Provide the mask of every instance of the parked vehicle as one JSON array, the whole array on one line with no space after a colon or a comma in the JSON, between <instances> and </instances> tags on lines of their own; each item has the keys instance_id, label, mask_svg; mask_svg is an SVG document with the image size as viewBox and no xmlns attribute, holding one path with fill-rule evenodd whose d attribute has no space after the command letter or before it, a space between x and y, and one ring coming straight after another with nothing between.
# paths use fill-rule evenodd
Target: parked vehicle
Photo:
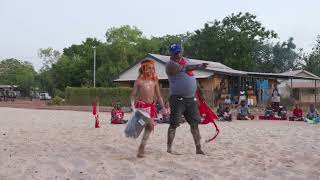
<instances>
[{"instance_id":1,"label":"parked vehicle","mask_svg":"<svg viewBox=\"0 0 320 180\"><path fill-rule=\"evenodd\" d=\"M51 100L52 99L48 92L46 91L39 91L40 100Z\"/></svg>"}]
</instances>

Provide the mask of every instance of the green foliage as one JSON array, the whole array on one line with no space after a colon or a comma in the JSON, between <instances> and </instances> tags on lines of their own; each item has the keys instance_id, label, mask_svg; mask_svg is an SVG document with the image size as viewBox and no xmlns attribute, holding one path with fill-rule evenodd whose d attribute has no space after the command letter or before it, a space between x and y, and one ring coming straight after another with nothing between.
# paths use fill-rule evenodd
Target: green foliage
<instances>
[{"instance_id":1,"label":"green foliage","mask_svg":"<svg viewBox=\"0 0 320 180\"><path fill-rule=\"evenodd\" d=\"M303 66L306 70L311 72L319 76L320 76L320 35L318 35L315 46L313 48L311 53L307 55L304 56L303 59L305 63Z\"/></svg>"},{"instance_id":2,"label":"green foliage","mask_svg":"<svg viewBox=\"0 0 320 180\"><path fill-rule=\"evenodd\" d=\"M38 84L40 90L44 90L49 92L50 95L54 97L55 93L55 90L56 84L54 84L54 76L52 70L53 69L42 69L40 73L36 76L36 80Z\"/></svg>"},{"instance_id":3,"label":"green foliage","mask_svg":"<svg viewBox=\"0 0 320 180\"><path fill-rule=\"evenodd\" d=\"M192 57L202 59L217 61L236 69L243 70L254 70L255 66L253 55L253 51L255 47L259 42L277 37L277 34L273 31L266 30L259 21L256 20L256 16L249 13L242 14L241 12L237 14L232 14L226 17L221 21L215 20L214 22L206 23L203 29L196 30L194 35L191 38L190 47L186 49L186 54Z\"/></svg>"},{"instance_id":4,"label":"green foliage","mask_svg":"<svg viewBox=\"0 0 320 180\"><path fill-rule=\"evenodd\" d=\"M130 100L131 88L116 87L114 88L85 88L68 87L65 91L66 99L66 103L69 105L91 105L95 97L99 101L100 105L106 106L110 106L115 102L119 101L122 104L126 105L130 104Z\"/></svg>"},{"instance_id":5,"label":"green foliage","mask_svg":"<svg viewBox=\"0 0 320 180\"><path fill-rule=\"evenodd\" d=\"M205 23L203 28L191 32L173 35L168 34L160 37L152 37L148 38L143 35L143 32L136 27L127 25L107 29L105 34L106 40L103 42L94 38L87 38L79 44L74 44L69 47L64 48L62 53L51 48L39 49L38 55L44 62L44 66L37 75L33 69L32 65L18 60L5 60L6 62L0 62L0 84L7 84L18 85L26 89L30 89L30 87L39 87L39 90L47 90L53 98L56 95L63 97L65 88L68 87L93 87L93 47L96 47L96 87L116 87L112 80L113 77L139 60L146 57L148 53L153 53L167 55L169 54L168 47L171 43L177 42L182 44L184 49L184 55L191 58L208 60L222 63L232 68L240 70L264 72L281 72L302 67L320 76L320 37L318 37L317 43L310 54L306 54L301 58L301 52L297 51L293 38L289 38L287 42L281 42L269 43L278 36L274 31L268 30L258 21L256 16L249 13L240 13L227 16L221 20ZM91 96L85 97L88 99L78 103L90 102ZM75 93L79 93L76 89Z\"/></svg>"},{"instance_id":6,"label":"green foliage","mask_svg":"<svg viewBox=\"0 0 320 180\"><path fill-rule=\"evenodd\" d=\"M51 100L51 104L49 105L63 105L64 101L61 97L57 96L56 96Z\"/></svg>"},{"instance_id":7,"label":"green foliage","mask_svg":"<svg viewBox=\"0 0 320 180\"><path fill-rule=\"evenodd\" d=\"M299 56L297 52L295 52L296 46L293 42L294 39L292 37L290 38L289 38L287 42L283 42L281 45L279 42L273 47L273 59L274 71L270 71L273 72L278 72L276 73L288 71L290 69L296 69L296 68L298 64Z\"/></svg>"},{"instance_id":8,"label":"green foliage","mask_svg":"<svg viewBox=\"0 0 320 180\"><path fill-rule=\"evenodd\" d=\"M54 92L55 92L55 96L62 97L60 98L65 98L65 92L58 89L55 89Z\"/></svg>"},{"instance_id":9,"label":"green foliage","mask_svg":"<svg viewBox=\"0 0 320 180\"><path fill-rule=\"evenodd\" d=\"M170 53L168 48L170 44L175 43L180 43L183 45L184 49L188 49L190 46L190 41L192 34L187 32L188 33L183 34L173 35L166 35L162 37L154 37L150 40L152 41L152 40L158 43L159 43L158 45L159 51L158 49L157 53L165 55L169 55Z\"/></svg>"},{"instance_id":10,"label":"green foliage","mask_svg":"<svg viewBox=\"0 0 320 180\"><path fill-rule=\"evenodd\" d=\"M60 56L60 52L56 50L52 49L54 48L48 47L50 48L40 48L38 51L38 55L43 61L43 65L42 69L46 69L50 68L52 64L53 64L58 60Z\"/></svg>"},{"instance_id":11,"label":"green foliage","mask_svg":"<svg viewBox=\"0 0 320 180\"><path fill-rule=\"evenodd\" d=\"M17 60L18 59L4 59L6 60L0 61L0 84L11 85L17 85L21 89L24 91L25 95L28 95L31 87L36 86L36 80L35 82L36 73L33 67L29 62Z\"/></svg>"},{"instance_id":12,"label":"green foliage","mask_svg":"<svg viewBox=\"0 0 320 180\"><path fill-rule=\"evenodd\" d=\"M260 72L265 72L278 73L287 71L290 69L295 69L299 68L301 59L299 52L296 51L296 46L293 41L293 37L289 38L287 42L283 42L281 43L279 42L274 45L267 43L260 42L255 46L253 55L254 59L255 64L256 62L256 68L253 70Z\"/></svg>"}]
</instances>

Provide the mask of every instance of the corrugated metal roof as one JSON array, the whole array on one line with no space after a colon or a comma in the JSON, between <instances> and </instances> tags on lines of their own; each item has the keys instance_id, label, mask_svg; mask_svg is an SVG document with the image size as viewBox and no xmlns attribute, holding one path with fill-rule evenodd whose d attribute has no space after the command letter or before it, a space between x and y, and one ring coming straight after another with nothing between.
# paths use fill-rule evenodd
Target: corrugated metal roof
<instances>
[{"instance_id":1,"label":"corrugated metal roof","mask_svg":"<svg viewBox=\"0 0 320 180\"><path fill-rule=\"evenodd\" d=\"M300 71L294 71L282 73L270 73L248 72L244 71L236 70L217 62L207 61L203 60L191 59L188 58L191 64L208 63L207 69L203 70L196 70L194 71L196 78L207 78L215 74L221 74L235 76L253 76L266 78L293 79L303 79L316 80L320 80L319 77L309 72L305 71L306 73L310 73L310 77L296 75L302 72ZM156 63L156 72L159 79L168 79L165 71L165 64L170 60L170 56L161 55L155 54L148 54L148 57L142 60L149 59L153 59ZM113 81L133 81L137 79L138 75L138 68L139 70L141 60L136 62L133 66L129 67L120 73Z\"/></svg>"},{"instance_id":2,"label":"corrugated metal roof","mask_svg":"<svg viewBox=\"0 0 320 180\"><path fill-rule=\"evenodd\" d=\"M127 69L123 72L119 74L117 78L113 78L115 79L113 81L117 82L124 81L133 81L137 79L140 66L140 62L146 59L150 59L154 61L155 63L155 69L159 79L161 80L168 79L165 69L165 61L162 61L157 58L152 58L152 57L150 58L146 58L142 60L139 61L131 67ZM213 73L208 71L204 71L196 70L194 72L196 78L207 78L213 75Z\"/></svg>"},{"instance_id":3,"label":"corrugated metal roof","mask_svg":"<svg viewBox=\"0 0 320 180\"><path fill-rule=\"evenodd\" d=\"M193 59L188 58L191 64L208 63L208 66L206 70L212 71L215 73L219 73L233 75L246 75L246 72L244 71L235 70L229 67L218 62L207 61L203 60ZM149 54L150 57L153 57L163 62L164 63L168 63L166 62L170 61L170 56L159 55L155 54Z\"/></svg>"},{"instance_id":4,"label":"corrugated metal roof","mask_svg":"<svg viewBox=\"0 0 320 180\"><path fill-rule=\"evenodd\" d=\"M233 69L229 67L220 63L216 62L201 60L196 59L192 59L188 58L188 59L191 63L191 64L208 63L209 65L209 67L223 69ZM157 58L159 60L164 61L162 62L167 63L169 60L170 62L170 56L161 55L155 54L149 54L149 56Z\"/></svg>"},{"instance_id":5,"label":"corrugated metal roof","mask_svg":"<svg viewBox=\"0 0 320 180\"><path fill-rule=\"evenodd\" d=\"M296 76L300 74L300 76L309 77L313 77L318 78L320 77L308 71L304 70L289 70L291 71L287 71L279 74L295 76ZM305 75L302 74L307 74Z\"/></svg>"},{"instance_id":6,"label":"corrugated metal roof","mask_svg":"<svg viewBox=\"0 0 320 180\"><path fill-rule=\"evenodd\" d=\"M265 77L270 77L282 79L303 79L316 80L320 80L320 78L318 77L310 77L294 75L281 73L267 73L251 72L247 72L248 75L258 76Z\"/></svg>"}]
</instances>

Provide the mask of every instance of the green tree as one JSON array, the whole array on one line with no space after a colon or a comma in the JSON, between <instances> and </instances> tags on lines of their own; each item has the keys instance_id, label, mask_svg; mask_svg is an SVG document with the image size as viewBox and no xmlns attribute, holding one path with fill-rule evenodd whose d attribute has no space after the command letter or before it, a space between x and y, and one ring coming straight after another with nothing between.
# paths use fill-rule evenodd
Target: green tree
<instances>
[{"instance_id":1,"label":"green tree","mask_svg":"<svg viewBox=\"0 0 320 180\"><path fill-rule=\"evenodd\" d=\"M236 69L245 70L251 70L255 69L254 55L254 49L259 42L277 37L277 34L273 31L266 30L259 21L256 20L256 16L249 13L240 13L236 14L232 14L226 17L221 21L216 20L205 24L203 29L197 30L191 38L190 46L186 50L186 54L192 57L209 60L217 61Z\"/></svg>"},{"instance_id":2,"label":"green tree","mask_svg":"<svg viewBox=\"0 0 320 180\"><path fill-rule=\"evenodd\" d=\"M298 51L297 52L295 43L292 41L295 40L291 37L285 42L277 42L275 45L267 42L259 42L255 47L253 55L254 61L256 65L254 70L260 72L267 72L278 73L287 71L290 69L296 69L300 67L301 59L300 51Z\"/></svg>"},{"instance_id":3,"label":"green tree","mask_svg":"<svg viewBox=\"0 0 320 180\"><path fill-rule=\"evenodd\" d=\"M60 56L60 52L50 47L46 48L40 48L38 51L38 57L43 60L43 67L41 68L45 69L50 68L52 65L53 64L58 60Z\"/></svg>"},{"instance_id":4,"label":"green tree","mask_svg":"<svg viewBox=\"0 0 320 180\"><path fill-rule=\"evenodd\" d=\"M292 37L290 38L289 38L287 42L284 42L280 44L279 41L273 48L273 65L274 71L272 72L278 72L276 73L288 71L290 69L296 69L298 65L299 57L299 56L298 52L295 51L296 47L296 46L293 41L295 39Z\"/></svg>"},{"instance_id":5,"label":"green tree","mask_svg":"<svg viewBox=\"0 0 320 180\"><path fill-rule=\"evenodd\" d=\"M308 54L303 57L304 63L303 67L308 71L309 71L319 76L320 76L320 35L318 35L316 42L316 43L313 48L310 54Z\"/></svg>"},{"instance_id":6,"label":"green tree","mask_svg":"<svg viewBox=\"0 0 320 180\"><path fill-rule=\"evenodd\" d=\"M15 59L6 59L1 61L0 62L0 84L13 85L17 85L20 89L24 91L25 95L29 95L30 89L32 87L36 86L36 80L35 82L36 72L32 64L26 61L23 61Z\"/></svg>"},{"instance_id":7,"label":"green tree","mask_svg":"<svg viewBox=\"0 0 320 180\"><path fill-rule=\"evenodd\" d=\"M190 40L192 35L193 34L188 32L184 34L171 35L167 35L160 37L154 37L150 40L158 41L159 45L157 53L161 54L168 55L170 54L168 48L170 44L174 43L178 43L182 44L185 49L189 49L190 45Z\"/></svg>"}]
</instances>

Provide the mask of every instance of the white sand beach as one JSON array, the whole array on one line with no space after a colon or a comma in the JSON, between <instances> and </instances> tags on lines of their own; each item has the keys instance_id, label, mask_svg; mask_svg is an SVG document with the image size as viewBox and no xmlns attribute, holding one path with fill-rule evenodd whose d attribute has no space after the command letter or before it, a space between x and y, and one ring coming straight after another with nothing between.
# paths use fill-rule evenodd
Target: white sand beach
<instances>
[{"instance_id":1,"label":"white sand beach","mask_svg":"<svg viewBox=\"0 0 320 180\"><path fill-rule=\"evenodd\" d=\"M32 179L82 179L86 180L97 179L113 179L117 180L138 179L184 180L209 179L250 179L254 180L261 179L320 180L320 124L314 125L301 122L279 121L247 121L217 122L221 132L217 139L209 144L203 142L214 134L214 129L212 125L201 125L200 129L202 137L203 147L206 155L196 155L193 141L188 125L184 124L177 129L176 137L174 143L174 150L184 154L179 156L166 153L167 124L158 124L150 138L146 150L146 157L141 159L135 157L140 139L135 140L126 138L124 134L124 125L109 125L110 113L100 113L101 128L94 129L94 119L90 112L67 111L57 110L36 110L0 107L0 180L21 179L25 180Z\"/></svg>"}]
</instances>

